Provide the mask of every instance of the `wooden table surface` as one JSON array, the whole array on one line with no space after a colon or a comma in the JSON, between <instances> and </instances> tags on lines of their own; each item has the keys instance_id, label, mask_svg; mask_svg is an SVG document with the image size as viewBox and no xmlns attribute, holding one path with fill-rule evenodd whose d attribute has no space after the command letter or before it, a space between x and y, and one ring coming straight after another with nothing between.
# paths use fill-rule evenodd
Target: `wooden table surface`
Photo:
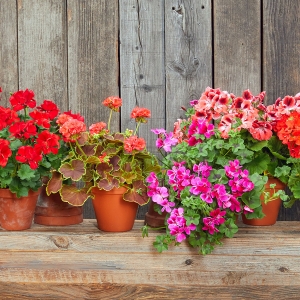
<instances>
[{"instance_id":1,"label":"wooden table surface","mask_svg":"<svg viewBox=\"0 0 300 300\"><path fill-rule=\"evenodd\" d=\"M186 244L176 247L171 247L168 252L158 253L152 246L156 233L151 231L148 238L142 238L140 229L144 222L137 220L132 231L121 233L106 233L97 229L95 220L84 220L83 224L64 227L48 227L34 224L30 230L15 232L0 230L0 299L214 299L300 299L300 222L277 222L275 226L263 227L253 227L240 224L241 228L234 238L224 240L223 246L218 246L212 254L205 256L200 255Z\"/></svg>"}]
</instances>

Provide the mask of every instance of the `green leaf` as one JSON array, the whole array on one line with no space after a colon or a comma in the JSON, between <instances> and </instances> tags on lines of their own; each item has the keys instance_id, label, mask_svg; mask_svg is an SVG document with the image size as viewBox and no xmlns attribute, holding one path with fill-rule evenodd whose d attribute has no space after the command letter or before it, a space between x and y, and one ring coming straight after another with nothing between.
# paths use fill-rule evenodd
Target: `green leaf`
<instances>
[{"instance_id":1,"label":"green leaf","mask_svg":"<svg viewBox=\"0 0 300 300\"><path fill-rule=\"evenodd\" d=\"M10 149L13 151L17 150L21 145L22 147L22 142L18 139L11 141L10 144Z\"/></svg>"},{"instance_id":2,"label":"green leaf","mask_svg":"<svg viewBox=\"0 0 300 300\"><path fill-rule=\"evenodd\" d=\"M268 169L268 165L270 162L270 158L268 154L261 152L250 162L245 164L244 166L250 173L251 174L257 173L260 174L264 172L264 171Z\"/></svg>"},{"instance_id":3,"label":"green leaf","mask_svg":"<svg viewBox=\"0 0 300 300\"><path fill-rule=\"evenodd\" d=\"M254 144L248 147L251 150L256 151L260 151L260 150L268 145L268 141L263 141L257 142L257 140Z\"/></svg>"},{"instance_id":4,"label":"green leaf","mask_svg":"<svg viewBox=\"0 0 300 300\"><path fill-rule=\"evenodd\" d=\"M157 251L161 253L162 252L165 250L168 250L168 243L165 242L165 236L163 235L161 235L156 237L156 241L154 242L153 243L154 247L158 250Z\"/></svg>"},{"instance_id":5,"label":"green leaf","mask_svg":"<svg viewBox=\"0 0 300 300\"><path fill-rule=\"evenodd\" d=\"M18 172L17 173L20 179L23 180L30 180L30 179L35 177L36 173L35 170L31 169L28 164L22 164Z\"/></svg>"}]
</instances>

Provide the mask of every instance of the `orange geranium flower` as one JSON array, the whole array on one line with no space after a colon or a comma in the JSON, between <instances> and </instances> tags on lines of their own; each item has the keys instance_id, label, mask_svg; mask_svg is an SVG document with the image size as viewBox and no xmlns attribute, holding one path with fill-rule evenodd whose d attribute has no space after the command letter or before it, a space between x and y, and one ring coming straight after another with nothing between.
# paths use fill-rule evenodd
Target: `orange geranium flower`
<instances>
[{"instance_id":1,"label":"orange geranium flower","mask_svg":"<svg viewBox=\"0 0 300 300\"><path fill-rule=\"evenodd\" d=\"M124 147L125 151L130 152L132 152L134 150L142 151L146 147L146 143L144 139L143 138L139 138L136 136L132 136L124 140Z\"/></svg>"},{"instance_id":2,"label":"orange geranium flower","mask_svg":"<svg viewBox=\"0 0 300 300\"><path fill-rule=\"evenodd\" d=\"M89 128L90 134L98 134L106 127L106 123L102 122L97 122L99 123L92 124Z\"/></svg>"},{"instance_id":3,"label":"orange geranium flower","mask_svg":"<svg viewBox=\"0 0 300 300\"><path fill-rule=\"evenodd\" d=\"M136 107L132 110L131 114L131 118L137 119L136 120L136 122L146 123L147 121L148 120L145 118L149 118L151 117L151 113L149 109L140 107Z\"/></svg>"},{"instance_id":4,"label":"orange geranium flower","mask_svg":"<svg viewBox=\"0 0 300 300\"><path fill-rule=\"evenodd\" d=\"M114 111L118 112L120 107L122 106L122 99L118 97L117 97L112 96L107 98L101 103L105 106L113 110Z\"/></svg>"},{"instance_id":5,"label":"orange geranium flower","mask_svg":"<svg viewBox=\"0 0 300 300\"><path fill-rule=\"evenodd\" d=\"M71 118L63 124L59 129L59 131L63 136L64 140L67 142L73 142L77 140L80 136L80 133L85 131L86 130L86 126L83 122L76 119Z\"/></svg>"}]
</instances>

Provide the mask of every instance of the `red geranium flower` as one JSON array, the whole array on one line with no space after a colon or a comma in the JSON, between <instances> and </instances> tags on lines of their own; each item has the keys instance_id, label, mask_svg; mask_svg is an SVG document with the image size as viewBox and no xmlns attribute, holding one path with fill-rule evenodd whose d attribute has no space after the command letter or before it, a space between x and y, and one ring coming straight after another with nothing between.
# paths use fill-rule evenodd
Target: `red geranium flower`
<instances>
[{"instance_id":1,"label":"red geranium flower","mask_svg":"<svg viewBox=\"0 0 300 300\"><path fill-rule=\"evenodd\" d=\"M17 122L10 126L9 128L9 132L16 138L23 138L28 139L31 137L36 135L37 133L37 129L33 121L25 121L27 122L22 121L21 122Z\"/></svg>"},{"instance_id":2,"label":"red geranium flower","mask_svg":"<svg viewBox=\"0 0 300 300\"><path fill-rule=\"evenodd\" d=\"M50 121L48 117L48 114L46 113L41 112L37 110L35 110L31 112L30 111L29 115L35 122L38 126L41 126L48 129L50 128Z\"/></svg>"},{"instance_id":3,"label":"red geranium flower","mask_svg":"<svg viewBox=\"0 0 300 300\"><path fill-rule=\"evenodd\" d=\"M15 159L16 157L16 160L23 163L27 163L30 167L32 169L36 169L38 168L38 164L42 159L42 155L40 151L41 150L37 148L32 146L22 146L18 149Z\"/></svg>"},{"instance_id":4,"label":"red geranium flower","mask_svg":"<svg viewBox=\"0 0 300 300\"><path fill-rule=\"evenodd\" d=\"M136 136L132 136L124 140L124 149L128 152L132 152L134 150L142 151L145 148L146 144L145 140L143 138L139 138Z\"/></svg>"},{"instance_id":5,"label":"red geranium flower","mask_svg":"<svg viewBox=\"0 0 300 300\"><path fill-rule=\"evenodd\" d=\"M49 100L44 100L44 102L39 106L36 108L42 112L46 113L49 119L52 120L58 115L59 111L59 110L57 106L53 101Z\"/></svg>"},{"instance_id":6,"label":"red geranium flower","mask_svg":"<svg viewBox=\"0 0 300 300\"><path fill-rule=\"evenodd\" d=\"M59 136L46 130L39 134L37 140L36 149L40 149L38 150L46 155L50 153L56 154L58 153L59 145Z\"/></svg>"},{"instance_id":7,"label":"red geranium flower","mask_svg":"<svg viewBox=\"0 0 300 300\"><path fill-rule=\"evenodd\" d=\"M19 118L17 114L14 110L12 110L9 108L5 108L0 106L0 130L4 129L7 125L11 125L14 122L18 122L19 120Z\"/></svg>"},{"instance_id":8,"label":"red geranium flower","mask_svg":"<svg viewBox=\"0 0 300 300\"><path fill-rule=\"evenodd\" d=\"M30 90L26 89L25 91L19 90L21 91L16 92L11 96L9 100L12 106L14 111L19 111L27 107L33 108L36 106L36 102L34 98L34 92Z\"/></svg>"},{"instance_id":9,"label":"red geranium flower","mask_svg":"<svg viewBox=\"0 0 300 300\"><path fill-rule=\"evenodd\" d=\"M117 112L119 111L119 109L122 105L122 99L118 97L114 97L112 96L107 98L101 103L105 106L108 107L113 110Z\"/></svg>"},{"instance_id":10,"label":"red geranium flower","mask_svg":"<svg viewBox=\"0 0 300 300\"><path fill-rule=\"evenodd\" d=\"M1 167L5 167L7 163L8 159L12 154L12 152L9 146L9 141L8 141L4 139L0 139L0 165Z\"/></svg>"}]
</instances>

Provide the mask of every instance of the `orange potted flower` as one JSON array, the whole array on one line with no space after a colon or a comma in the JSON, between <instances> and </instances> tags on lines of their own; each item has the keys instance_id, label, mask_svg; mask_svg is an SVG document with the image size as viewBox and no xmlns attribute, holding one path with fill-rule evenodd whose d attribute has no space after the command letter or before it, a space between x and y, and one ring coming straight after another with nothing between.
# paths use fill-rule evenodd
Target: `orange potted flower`
<instances>
[{"instance_id":1,"label":"orange potted flower","mask_svg":"<svg viewBox=\"0 0 300 300\"><path fill-rule=\"evenodd\" d=\"M60 167L54 172L47 186L47 193L59 193L63 201L75 206L82 206L88 198L92 198L99 229L106 231L126 231L132 228L135 218L138 205L144 205L149 201L145 179L151 172L159 170L159 166L156 158L146 150L146 141L136 135L140 123L146 123L151 114L149 110L145 108L136 107L132 110L131 118L135 119L137 124L135 132L127 130L123 133L117 132L113 134L110 130L110 121L114 112L119 112L123 100L118 97L108 97L103 101L103 105L110 109L110 113L108 123L100 122L91 125L88 129L85 123L77 118L71 118L67 115L60 115L58 119L59 131L70 148L69 155L61 163ZM70 186L63 183L68 179L81 184Z\"/></svg>"}]
</instances>

